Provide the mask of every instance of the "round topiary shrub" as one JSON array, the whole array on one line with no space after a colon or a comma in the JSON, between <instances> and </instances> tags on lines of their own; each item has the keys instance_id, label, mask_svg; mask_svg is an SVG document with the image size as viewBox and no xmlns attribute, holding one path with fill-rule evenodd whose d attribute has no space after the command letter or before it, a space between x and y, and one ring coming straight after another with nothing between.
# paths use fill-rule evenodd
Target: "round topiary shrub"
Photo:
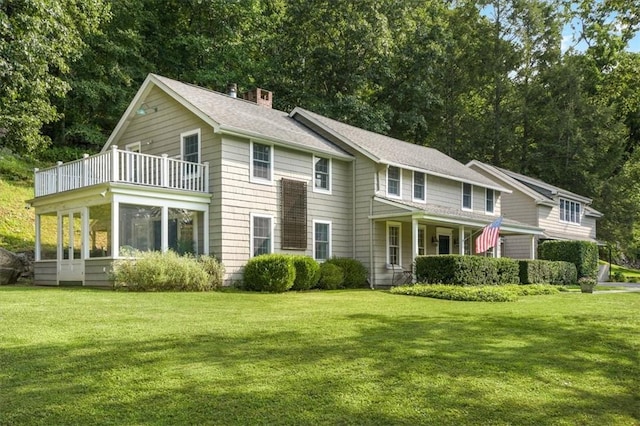
<instances>
[{"instance_id":1,"label":"round topiary shrub","mask_svg":"<svg viewBox=\"0 0 640 426\"><path fill-rule=\"evenodd\" d=\"M291 256L279 254L265 254L250 259L245 267L243 280L245 289L252 291L277 292L284 292L290 289L294 284L296 273Z\"/></svg>"},{"instance_id":2,"label":"round topiary shrub","mask_svg":"<svg viewBox=\"0 0 640 426\"><path fill-rule=\"evenodd\" d=\"M319 263L309 256L298 255L300 256L293 255L291 259L295 268L296 275L292 290L307 290L315 286L317 282L317 273L320 267Z\"/></svg>"},{"instance_id":3,"label":"round topiary shrub","mask_svg":"<svg viewBox=\"0 0 640 426\"><path fill-rule=\"evenodd\" d=\"M367 286L367 277L368 273L367 270L359 260L348 258L331 258L325 262L339 266L344 275L344 279L342 285L345 288L362 288Z\"/></svg>"},{"instance_id":4,"label":"round topiary shrub","mask_svg":"<svg viewBox=\"0 0 640 426\"><path fill-rule=\"evenodd\" d=\"M340 267L331 263L325 262L321 264L318 273L318 288L330 290L336 289L340 288L343 284L344 280L344 274Z\"/></svg>"}]
</instances>

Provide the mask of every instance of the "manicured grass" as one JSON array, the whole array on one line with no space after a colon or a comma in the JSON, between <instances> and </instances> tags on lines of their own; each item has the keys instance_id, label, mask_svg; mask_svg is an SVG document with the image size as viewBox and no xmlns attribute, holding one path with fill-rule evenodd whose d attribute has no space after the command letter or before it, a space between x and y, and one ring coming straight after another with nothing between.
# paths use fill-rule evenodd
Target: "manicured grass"
<instances>
[{"instance_id":1,"label":"manicured grass","mask_svg":"<svg viewBox=\"0 0 640 426\"><path fill-rule=\"evenodd\" d=\"M0 424L242 424L307 424L440 425L496 424L637 425L640 420L640 293L586 294L568 292L545 296L527 296L514 303L457 302L397 295L381 291L348 291L265 294L233 292L195 293L133 293L83 289L13 287L0 287Z\"/></svg>"},{"instance_id":2,"label":"manicured grass","mask_svg":"<svg viewBox=\"0 0 640 426\"><path fill-rule=\"evenodd\" d=\"M632 277L636 278L640 278L640 270L630 268L626 268L621 266L611 264L611 271L613 275L617 272L623 273L626 278Z\"/></svg>"}]
</instances>

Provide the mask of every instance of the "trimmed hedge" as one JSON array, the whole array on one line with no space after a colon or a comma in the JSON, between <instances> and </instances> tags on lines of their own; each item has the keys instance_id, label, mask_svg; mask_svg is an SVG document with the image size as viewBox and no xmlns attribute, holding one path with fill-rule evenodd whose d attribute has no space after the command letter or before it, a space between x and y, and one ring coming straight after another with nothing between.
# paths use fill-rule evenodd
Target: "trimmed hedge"
<instances>
[{"instance_id":1,"label":"trimmed hedge","mask_svg":"<svg viewBox=\"0 0 640 426\"><path fill-rule=\"evenodd\" d=\"M597 279L598 269L598 249L596 244L592 242L582 241L555 241L550 240L542 242L538 247L538 258L544 260L565 261L573 263L577 269L578 278L587 277Z\"/></svg>"},{"instance_id":2,"label":"trimmed hedge","mask_svg":"<svg viewBox=\"0 0 640 426\"><path fill-rule=\"evenodd\" d=\"M463 286L473 286L515 284L520 283L519 276L519 265L517 261L509 258L494 258L475 256L445 255L437 256L420 256L415 259L416 278L418 282L436 284L453 284Z\"/></svg>"},{"instance_id":3,"label":"trimmed hedge","mask_svg":"<svg viewBox=\"0 0 640 426\"><path fill-rule=\"evenodd\" d=\"M324 262L320 266L317 276L318 278L317 283L317 287L323 289L332 290L337 289L341 287L344 281L344 273L340 267L332 263Z\"/></svg>"},{"instance_id":4,"label":"trimmed hedge","mask_svg":"<svg viewBox=\"0 0 640 426\"><path fill-rule=\"evenodd\" d=\"M264 254L250 259L245 267L243 280L245 289L251 291L274 292L284 292L292 288L296 277L296 271L291 256L280 254Z\"/></svg>"},{"instance_id":5,"label":"trimmed hedge","mask_svg":"<svg viewBox=\"0 0 640 426\"><path fill-rule=\"evenodd\" d=\"M291 255L290 257L296 272L294 283L291 289L294 290L307 290L315 286L317 282L317 273L320 267L319 263L311 257L302 255Z\"/></svg>"},{"instance_id":6,"label":"trimmed hedge","mask_svg":"<svg viewBox=\"0 0 640 426\"><path fill-rule=\"evenodd\" d=\"M572 262L541 260L519 260L520 280L520 284L544 284L542 283L567 285L574 284L578 282L576 266Z\"/></svg>"},{"instance_id":7,"label":"trimmed hedge","mask_svg":"<svg viewBox=\"0 0 640 426\"><path fill-rule=\"evenodd\" d=\"M342 271L344 275L344 280L339 286L343 288L362 288L367 286L367 277L368 273L367 270L362 263L358 260L350 258L330 258L325 263L333 264L339 267Z\"/></svg>"},{"instance_id":8,"label":"trimmed hedge","mask_svg":"<svg viewBox=\"0 0 640 426\"><path fill-rule=\"evenodd\" d=\"M111 276L114 282L114 288L135 291L205 291L214 289L222 283L224 268L214 257L204 257L200 260L190 255L181 256L171 250L164 253L155 251L145 252L134 252L135 258L119 259L114 262Z\"/></svg>"}]
</instances>

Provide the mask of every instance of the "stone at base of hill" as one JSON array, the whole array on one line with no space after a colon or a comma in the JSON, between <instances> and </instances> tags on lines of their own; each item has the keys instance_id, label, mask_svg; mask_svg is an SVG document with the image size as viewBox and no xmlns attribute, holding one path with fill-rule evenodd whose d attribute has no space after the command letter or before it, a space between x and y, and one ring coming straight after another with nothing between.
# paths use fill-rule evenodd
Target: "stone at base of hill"
<instances>
[{"instance_id":1,"label":"stone at base of hill","mask_svg":"<svg viewBox=\"0 0 640 426\"><path fill-rule=\"evenodd\" d=\"M26 257L23 255L19 255L2 248L0 248L0 285L15 284L24 273L29 270Z\"/></svg>"}]
</instances>

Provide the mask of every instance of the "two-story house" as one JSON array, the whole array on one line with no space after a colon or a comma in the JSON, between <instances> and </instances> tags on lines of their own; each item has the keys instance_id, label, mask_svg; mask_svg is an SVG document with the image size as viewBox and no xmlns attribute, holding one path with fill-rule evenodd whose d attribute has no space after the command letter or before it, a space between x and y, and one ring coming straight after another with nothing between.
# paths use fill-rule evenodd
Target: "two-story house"
<instances>
[{"instance_id":1,"label":"two-story house","mask_svg":"<svg viewBox=\"0 0 640 426\"><path fill-rule=\"evenodd\" d=\"M399 269L410 270L415 256L425 254L472 253L475 234L501 214L503 195L512 191L440 152L353 127L300 108L288 113L271 109L271 92L255 89L242 99L152 74L148 76L107 141L101 153L35 172L35 198L29 201L36 213L36 260L34 266L35 284L79 283L85 285L110 285L109 274L112 260L132 255L137 250L174 250L181 253L215 254L227 268L226 284L242 279L242 268L252 256L273 252L305 254L321 261L335 256L357 258L368 268L371 285L390 285ZM543 234L539 227L504 218L501 235L519 235L530 239Z\"/></svg>"},{"instance_id":2,"label":"two-story house","mask_svg":"<svg viewBox=\"0 0 640 426\"><path fill-rule=\"evenodd\" d=\"M531 251L536 251L538 243L545 240L571 240L596 242L596 219L602 217L601 213L591 207L592 200L588 198L549 184L543 181L474 160L466 165L472 169L490 179L509 189L502 197L502 213L504 217L544 229L543 235L538 235L532 240L526 236L510 235L503 236L503 256L515 258L526 258Z\"/></svg>"}]
</instances>

